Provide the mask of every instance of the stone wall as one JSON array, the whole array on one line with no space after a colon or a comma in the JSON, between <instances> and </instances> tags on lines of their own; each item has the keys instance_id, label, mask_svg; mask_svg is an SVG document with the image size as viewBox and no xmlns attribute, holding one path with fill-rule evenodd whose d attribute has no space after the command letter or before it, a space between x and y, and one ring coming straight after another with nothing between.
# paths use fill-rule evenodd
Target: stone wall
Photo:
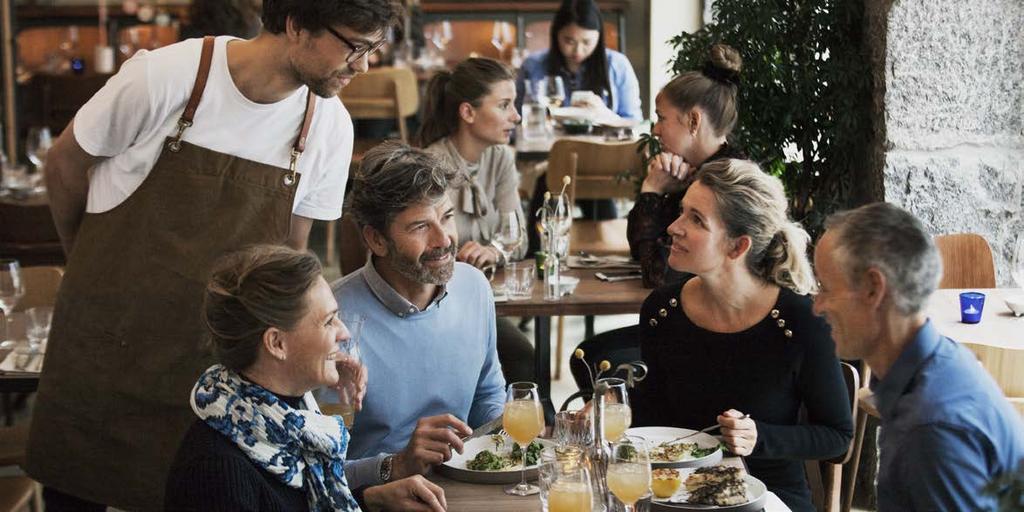
<instances>
[{"instance_id":1,"label":"stone wall","mask_svg":"<svg viewBox=\"0 0 1024 512\"><path fill-rule=\"evenodd\" d=\"M887 21L883 34L876 34L884 43L884 62L876 63L876 77L884 73L884 88L877 88L883 97L884 127L878 130L884 141L880 146L884 199L908 209L918 216L934 233L975 232L984 236L993 247L999 286L1011 284L1009 265L1012 245L1017 233L1024 232L1022 193L1024 182L1024 2L1017 0L867 0L866 6Z\"/></svg>"}]
</instances>

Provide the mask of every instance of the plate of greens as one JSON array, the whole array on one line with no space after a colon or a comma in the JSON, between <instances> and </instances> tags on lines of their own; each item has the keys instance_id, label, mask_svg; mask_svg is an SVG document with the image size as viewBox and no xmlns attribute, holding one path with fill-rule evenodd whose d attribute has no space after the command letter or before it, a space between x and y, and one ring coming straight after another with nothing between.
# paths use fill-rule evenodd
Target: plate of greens
<instances>
[{"instance_id":1,"label":"plate of greens","mask_svg":"<svg viewBox=\"0 0 1024 512\"><path fill-rule=\"evenodd\" d=\"M496 434L470 440L464 446L464 452L460 454L454 452L451 459L438 467L439 473L452 479L469 483L494 484L519 483L521 476L523 450L509 437ZM526 476L528 480L537 478L538 462L541 450L545 447L554 445L550 440L538 439L530 444L526 451Z\"/></svg>"},{"instance_id":2,"label":"plate of greens","mask_svg":"<svg viewBox=\"0 0 1024 512\"><path fill-rule=\"evenodd\" d=\"M708 466L717 464L722 460L723 450L718 439L706 433L697 433L693 430L673 427L635 427L627 430L626 434L644 438L647 442L652 468L683 468Z\"/></svg>"}]
</instances>

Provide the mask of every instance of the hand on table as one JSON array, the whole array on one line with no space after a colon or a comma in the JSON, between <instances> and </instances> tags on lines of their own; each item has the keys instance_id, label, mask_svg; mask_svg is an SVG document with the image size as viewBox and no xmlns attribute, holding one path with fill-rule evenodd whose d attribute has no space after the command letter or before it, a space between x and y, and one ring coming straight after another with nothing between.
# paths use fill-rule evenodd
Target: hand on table
<instances>
[{"instance_id":1,"label":"hand on table","mask_svg":"<svg viewBox=\"0 0 1024 512\"><path fill-rule=\"evenodd\" d=\"M412 475L423 474L432 466L441 464L451 459L453 449L461 454L463 450L463 444L460 438L471 434L472 430L467 424L450 414L446 414L419 419L407 447L395 456L393 471L394 478L401 478Z\"/></svg>"},{"instance_id":2,"label":"hand on table","mask_svg":"<svg viewBox=\"0 0 1024 512\"><path fill-rule=\"evenodd\" d=\"M368 511L387 511L442 512L448 509L443 489L418 474L410 477L377 486L367 488L363 495Z\"/></svg>"},{"instance_id":3,"label":"hand on table","mask_svg":"<svg viewBox=\"0 0 1024 512\"><path fill-rule=\"evenodd\" d=\"M352 403L356 412L362 410L362 402L367 390L368 374L368 369L356 359L344 354L340 354L337 358L335 362L339 377L339 382L333 387L342 399L346 399Z\"/></svg>"},{"instance_id":4,"label":"hand on table","mask_svg":"<svg viewBox=\"0 0 1024 512\"><path fill-rule=\"evenodd\" d=\"M651 192L659 194L669 193L681 190L683 181L694 169L678 155L663 152L655 156L648 165L647 175L641 186L641 192Z\"/></svg>"},{"instance_id":5,"label":"hand on table","mask_svg":"<svg viewBox=\"0 0 1024 512\"><path fill-rule=\"evenodd\" d=\"M718 416L717 420L721 428L722 440L731 452L737 455L746 456L751 454L757 442L757 433L755 421L742 413L734 409L729 409Z\"/></svg>"},{"instance_id":6,"label":"hand on table","mask_svg":"<svg viewBox=\"0 0 1024 512\"><path fill-rule=\"evenodd\" d=\"M459 250L456 256L457 260L472 265L477 268L481 269L489 265L493 265L497 263L499 256L497 249L490 246L485 246L473 241L467 241Z\"/></svg>"}]
</instances>

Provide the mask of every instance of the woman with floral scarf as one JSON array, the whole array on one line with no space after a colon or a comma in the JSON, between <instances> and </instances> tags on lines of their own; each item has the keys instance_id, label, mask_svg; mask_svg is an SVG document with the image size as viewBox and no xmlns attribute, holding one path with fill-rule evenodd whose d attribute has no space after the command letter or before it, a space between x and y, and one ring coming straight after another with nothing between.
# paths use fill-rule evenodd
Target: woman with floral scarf
<instances>
[{"instance_id":1,"label":"woman with floral scarf","mask_svg":"<svg viewBox=\"0 0 1024 512\"><path fill-rule=\"evenodd\" d=\"M278 246L257 246L227 256L214 270L205 292L203 313L209 334L209 345L218 362L202 374L191 392L190 403L199 418L183 439L167 483L166 506L168 510L231 510L264 511L277 510L348 511L393 509L402 510L442 511L447 507L442 489L418 476L374 487L350 491L343 470L349 435L341 417L321 414L309 391L323 386L350 387L361 402L366 383L365 368L340 354L337 343L350 335L338 316L338 307L315 256Z\"/></svg>"}]
</instances>

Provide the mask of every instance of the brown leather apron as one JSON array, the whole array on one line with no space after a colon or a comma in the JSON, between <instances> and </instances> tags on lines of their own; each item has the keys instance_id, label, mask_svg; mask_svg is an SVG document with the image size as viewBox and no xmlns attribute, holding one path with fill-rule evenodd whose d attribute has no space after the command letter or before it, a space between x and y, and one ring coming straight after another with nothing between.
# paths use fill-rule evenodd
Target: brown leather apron
<instances>
[{"instance_id":1,"label":"brown leather apron","mask_svg":"<svg viewBox=\"0 0 1024 512\"><path fill-rule=\"evenodd\" d=\"M206 149L180 140L184 131L191 125L208 77L213 51L213 37L204 41L199 73L176 134L168 139L157 161L139 188L117 207L104 213L85 215L59 292L29 440L27 472L45 485L87 500L132 510L162 509L166 476L183 434L196 418L189 405L189 394L200 373L213 363L211 354L201 346L204 333L200 318L201 296L212 262L225 253L256 243L285 244L289 231L293 200L299 177L294 169L304 148L315 105L315 96L310 93L301 130L291 152L291 169L283 169Z\"/></svg>"}]
</instances>

